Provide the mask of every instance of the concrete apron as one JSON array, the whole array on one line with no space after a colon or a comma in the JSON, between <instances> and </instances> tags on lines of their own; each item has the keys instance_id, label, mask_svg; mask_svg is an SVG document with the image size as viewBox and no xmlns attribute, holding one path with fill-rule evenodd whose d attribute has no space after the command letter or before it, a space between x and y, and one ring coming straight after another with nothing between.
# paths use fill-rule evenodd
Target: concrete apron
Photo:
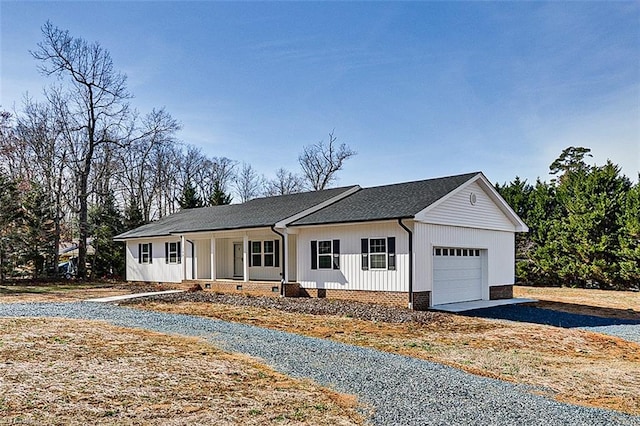
<instances>
[{"instance_id":1,"label":"concrete apron","mask_svg":"<svg viewBox=\"0 0 640 426\"><path fill-rule=\"evenodd\" d=\"M456 313L479 309L488 308L497 306L536 302L538 301L534 299L520 298L512 298L510 299L486 300L481 300L464 302L435 305L430 308L432 310Z\"/></svg>"},{"instance_id":2,"label":"concrete apron","mask_svg":"<svg viewBox=\"0 0 640 426\"><path fill-rule=\"evenodd\" d=\"M153 292L130 294L126 295L105 297L101 298L87 299L84 301L88 302L92 302L105 303L137 298L157 295L177 293L183 292L186 290L169 290L165 291Z\"/></svg>"}]
</instances>

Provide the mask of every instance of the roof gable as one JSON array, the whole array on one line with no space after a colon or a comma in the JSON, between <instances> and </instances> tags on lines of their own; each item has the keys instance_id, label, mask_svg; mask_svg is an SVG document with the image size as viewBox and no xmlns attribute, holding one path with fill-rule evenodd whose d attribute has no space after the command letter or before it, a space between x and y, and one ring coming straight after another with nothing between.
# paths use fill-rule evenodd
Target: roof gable
<instances>
[{"instance_id":1,"label":"roof gable","mask_svg":"<svg viewBox=\"0 0 640 426\"><path fill-rule=\"evenodd\" d=\"M489 229L503 230L521 232L527 232L528 228L525 224L500 195L482 173L478 173L477 175L442 198L415 215L415 219L423 222L450 225L479 227ZM470 199L472 192L474 197L473 203Z\"/></svg>"},{"instance_id":2,"label":"roof gable","mask_svg":"<svg viewBox=\"0 0 640 426\"><path fill-rule=\"evenodd\" d=\"M375 187L365 188L329 206L292 223L291 226L314 225L337 223L359 222L405 218L412 218L423 210L479 174L478 172L460 175Z\"/></svg>"}]
</instances>

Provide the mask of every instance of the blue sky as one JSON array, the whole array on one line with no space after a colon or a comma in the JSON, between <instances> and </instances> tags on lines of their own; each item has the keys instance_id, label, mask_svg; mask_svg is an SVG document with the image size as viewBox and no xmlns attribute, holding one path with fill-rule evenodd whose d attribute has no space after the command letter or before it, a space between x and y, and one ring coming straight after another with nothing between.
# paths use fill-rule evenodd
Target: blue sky
<instances>
[{"instance_id":1,"label":"blue sky","mask_svg":"<svg viewBox=\"0 0 640 426\"><path fill-rule=\"evenodd\" d=\"M482 170L492 182L508 182L518 175L532 182L539 176L548 180L548 166L568 145L591 147L594 163L603 164L607 158L622 166L624 173L635 180L640 169L640 2L547 3L543 2L242 2L17 2L1 0L0 5L0 105L4 110L19 106L25 91L38 98L50 80L40 75L29 52L41 39L40 27L48 20L78 37L99 42L111 53L116 68L127 74L134 107L143 112L162 106L183 124L179 139L202 148L205 153L247 162L269 178L278 167L298 170L297 157L303 146L327 139L330 131L359 153L346 163L337 184L370 186Z\"/></svg>"}]
</instances>

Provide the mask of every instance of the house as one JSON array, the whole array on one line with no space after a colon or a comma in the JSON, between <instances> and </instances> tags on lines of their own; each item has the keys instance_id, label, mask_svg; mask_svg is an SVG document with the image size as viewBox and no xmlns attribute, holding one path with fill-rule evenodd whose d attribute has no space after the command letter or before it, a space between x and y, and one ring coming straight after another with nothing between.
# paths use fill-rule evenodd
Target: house
<instances>
[{"instance_id":1,"label":"house","mask_svg":"<svg viewBox=\"0 0 640 426\"><path fill-rule=\"evenodd\" d=\"M119 235L115 238L126 243L126 276L129 281L184 283L199 282L203 287L219 291L265 293L279 293L285 296L306 296L336 298L393 304L423 310L435 305L465 301L511 298L514 279L515 250L514 237L516 232L527 232L528 228L501 197L483 174L479 172L433 179L367 188L352 186L319 191L255 199L245 203L185 210Z\"/></svg>"}]
</instances>

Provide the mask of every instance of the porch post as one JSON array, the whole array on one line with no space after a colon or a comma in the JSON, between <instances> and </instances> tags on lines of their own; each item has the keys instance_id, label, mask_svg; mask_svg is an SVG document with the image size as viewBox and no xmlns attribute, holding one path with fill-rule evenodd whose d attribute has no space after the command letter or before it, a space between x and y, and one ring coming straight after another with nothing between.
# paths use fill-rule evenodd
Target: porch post
<instances>
[{"instance_id":1,"label":"porch post","mask_svg":"<svg viewBox=\"0 0 640 426\"><path fill-rule=\"evenodd\" d=\"M192 249L192 279L195 280L198 278L197 274L198 266L197 247L193 239L192 241L191 245Z\"/></svg>"},{"instance_id":2,"label":"porch post","mask_svg":"<svg viewBox=\"0 0 640 426\"><path fill-rule=\"evenodd\" d=\"M284 266L285 264L284 272L284 276L283 278L285 283L289 283L289 246L288 233L285 229L284 236L283 258L282 261Z\"/></svg>"},{"instance_id":3,"label":"porch post","mask_svg":"<svg viewBox=\"0 0 640 426\"><path fill-rule=\"evenodd\" d=\"M184 235L180 235L181 243L181 254L182 274L182 281L185 281L186 277L186 247Z\"/></svg>"},{"instance_id":4,"label":"porch post","mask_svg":"<svg viewBox=\"0 0 640 426\"><path fill-rule=\"evenodd\" d=\"M248 236L246 233L243 238L243 281L248 283L249 279L249 262L248 255L249 247L248 249L249 241Z\"/></svg>"},{"instance_id":5,"label":"porch post","mask_svg":"<svg viewBox=\"0 0 640 426\"><path fill-rule=\"evenodd\" d=\"M216 241L215 237L211 237L210 242L210 267L211 275L210 279L212 280L216 280L216 268L215 259Z\"/></svg>"}]
</instances>

